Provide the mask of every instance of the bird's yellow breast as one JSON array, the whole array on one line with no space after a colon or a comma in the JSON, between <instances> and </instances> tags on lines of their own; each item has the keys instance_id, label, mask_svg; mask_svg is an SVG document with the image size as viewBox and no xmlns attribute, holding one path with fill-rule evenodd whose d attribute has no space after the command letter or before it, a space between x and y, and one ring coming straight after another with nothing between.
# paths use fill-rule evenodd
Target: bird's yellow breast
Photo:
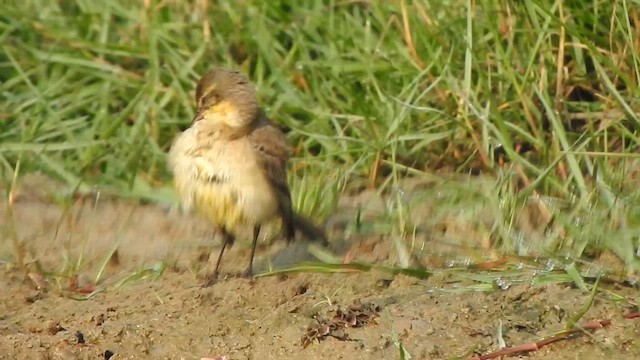
<instances>
[{"instance_id":1,"label":"bird's yellow breast","mask_svg":"<svg viewBox=\"0 0 640 360\"><path fill-rule=\"evenodd\" d=\"M231 140L207 138L207 142L203 144L202 130L196 122L192 128L188 129L177 138L169 152L169 161L174 174L176 189L184 207L194 209L217 225L233 231L239 225L250 225L263 224L278 215L278 203L275 192L267 180L255 157L255 153L246 138L242 138Z\"/></svg>"},{"instance_id":2,"label":"bird's yellow breast","mask_svg":"<svg viewBox=\"0 0 640 360\"><path fill-rule=\"evenodd\" d=\"M221 186L217 186L187 179L176 177L176 187L184 191L177 190L183 202L187 198L189 203L192 203L196 211L219 226L223 226L228 229L234 229L240 225L253 222L246 215L235 191Z\"/></svg>"}]
</instances>

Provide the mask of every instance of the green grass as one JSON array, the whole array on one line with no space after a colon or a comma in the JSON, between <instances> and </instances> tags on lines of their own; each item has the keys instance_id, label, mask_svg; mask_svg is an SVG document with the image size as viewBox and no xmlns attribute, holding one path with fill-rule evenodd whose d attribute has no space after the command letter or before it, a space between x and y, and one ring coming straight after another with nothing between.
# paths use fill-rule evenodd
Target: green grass
<instances>
[{"instance_id":1,"label":"green grass","mask_svg":"<svg viewBox=\"0 0 640 360\"><path fill-rule=\"evenodd\" d=\"M85 192L96 187L106 194L142 200L174 202L165 154L175 134L188 125L194 110L192 96L195 79L212 65L240 68L254 80L267 113L286 128L295 152L291 174L297 208L320 217L329 216L341 192L356 193L365 188L377 188L390 199L384 215L390 222L389 232L396 239L409 239L418 227L408 213L419 202L438 204L422 230L431 231L447 217L469 222L475 230L467 236L488 236L494 251L505 253L559 253L571 257L594 256L606 250L617 254L631 270L637 270L640 232L639 138L640 4L633 0L553 1L549 0L495 1L490 0L396 1L143 1L85 1L3 0L0 4L0 172L8 185L20 163L20 174L39 170ZM531 206L545 221L537 241L517 224ZM406 177L423 178L430 186L420 195L405 196L402 189ZM400 254L415 248L402 241L396 244Z\"/></svg>"}]
</instances>

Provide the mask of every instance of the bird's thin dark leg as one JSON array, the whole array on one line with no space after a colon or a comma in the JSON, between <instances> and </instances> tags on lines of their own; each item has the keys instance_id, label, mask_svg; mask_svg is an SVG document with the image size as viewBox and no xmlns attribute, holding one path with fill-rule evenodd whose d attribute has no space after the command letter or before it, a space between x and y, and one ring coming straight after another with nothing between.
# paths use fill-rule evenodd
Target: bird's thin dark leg
<instances>
[{"instance_id":1,"label":"bird's thin dark leg","mask_svg":"<svg viewBox=\"0 0 640 360\"><path fill-rule=\"evenodd\" d=\"M255 252L257 244L257 239L258 239L261 227L257 224L254 228L252 247L248 266L243 275L249 277L253 275L253 271L252 267L255 254Z\"/></svg>"},{"instance_id":2,"label":"bird's thin dark leg","mask_svg":"<svg viewBox=\"0 0 640 360\"><path fill-rule=\"evenodd\" d=\"M293 213L291 210L287 215L282 217L283 221L284 231L285 240L287 244L288 245L292 244L295 240L295 225L293 217Z\"/></svg>"},{"instance_id":3,"label":"bird's thin dark leg","mask_svg":"<svg viewBox=\"0 0 640 360\"><path fill-rule=\"evenodd\" d=\"M204 286L209 286L217 282L218 278L219 267L226 247L234 243L234 239L233 235L229 233L226 229L222 228L221 231L223 235L223 243L218 256L214 271L213 272Z\"/></svg>"}]
</instances>

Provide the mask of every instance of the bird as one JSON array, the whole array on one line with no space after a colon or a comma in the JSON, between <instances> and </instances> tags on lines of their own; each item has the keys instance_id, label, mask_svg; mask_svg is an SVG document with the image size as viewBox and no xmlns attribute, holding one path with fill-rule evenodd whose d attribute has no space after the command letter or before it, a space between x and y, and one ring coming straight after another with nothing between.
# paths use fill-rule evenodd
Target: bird
<instances>
[{"instance_id":1,"label":"bird","mask_svg":"<svg viewBox=\"0 0 640 360\"><path fill-rule=\"evenodd\" d=\"M287 181L287 166L291 152L285 134L266 115L259 105L255 87L241 71L224 68L214 68L204 74L197 83L195 93L197 110L190 126L175 138L168 153L168 163L174 177L174 185L182 206L186 210L193 209L211 222L221 232L223 241L214 270L205 285L214 284L218 278L220 265L225 249L234 243L238 230L244 226L253 227L252 246L248 265L243 274L248 277L253 276L253 264L257 242L262 226L279 218L282 222L282 228L286 242L290 244L294 241L296 230L309 239L327 246L327 238L325 232L293 210L290 190Z\"/></svg>"}]
</instances>

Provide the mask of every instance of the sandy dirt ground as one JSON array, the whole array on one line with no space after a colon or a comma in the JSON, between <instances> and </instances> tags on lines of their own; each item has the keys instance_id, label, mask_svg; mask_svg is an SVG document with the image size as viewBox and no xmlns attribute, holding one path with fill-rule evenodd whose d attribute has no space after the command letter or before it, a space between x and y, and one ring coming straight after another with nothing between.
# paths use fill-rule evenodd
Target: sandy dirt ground
<instances>
[{"instance_id":1,"label":"sandy dirt ground","mask_svg":"<svg viewBox=\"0 0 640 360\"><path fill-rule=\"evenodd\" d=\"M408 359L460 359L497 350L502 339L507 347L532 342L562 330L570 317L581 311L591 294L570 285L533 286L524 282L490 292L461 291L473 284L440 271L426 280L378 271L327 274L301 273L246 279L231 276L203 289L203 278L212 268L219 246L207 222L156 206L86 200L64 206L39 196L20 196L13 205L13 216L8 215L4 200L0 216L2 239L0 243L0 359L400 359L402 346ZM610 326L552 344L523 357L534 359L640 359L640 321L622 318L634 308L630 304L639 299L637 289L619 284L609 284L607 290L597 294L595 302L579 322L610 319ZM331 241L338 256L393 266L396 252L387 237L350 235L348 240L333 232ZM258 262L264 264L267 258L299 260L307 248L304 241L287 250L278 242L270 247L265 240L258 249ZM222 273L235 274L243 269L248 258L249 242L240 239L224 258ZM16 252L11 239L13 231L23 245L27 271L20 270L15 263ZM629 301L615 301L616 296L628 297ZM116 247L118 255L110 256Z\"/></svg>"}]
</instances>

